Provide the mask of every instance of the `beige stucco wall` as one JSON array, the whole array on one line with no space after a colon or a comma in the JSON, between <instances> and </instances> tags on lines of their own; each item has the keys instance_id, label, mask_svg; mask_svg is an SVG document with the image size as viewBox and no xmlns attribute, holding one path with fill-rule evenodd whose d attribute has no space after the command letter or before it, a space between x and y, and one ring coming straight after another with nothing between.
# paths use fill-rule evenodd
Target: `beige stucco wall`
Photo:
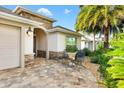
<instances>
[{"instance_id":1,"label":"beige stucco wall","mask_svg":"<svg viewBox=\"0 0 124 93\"><path fill-rule=\"evenodd\" d=\"M36 48L37 50L41 50L46 51L47 48L46 43L47 43L46 38L46 34L41 30L36 30Z\"/></svg>"},{"instance_id":2,"label":"beige stucco wall","mask_svg":"<svg viewBox=\"0 0 124 93\"><path fill-rule=\"evenodd\" d=\"M33 34L32 36L28 36L26 32L27 30L27 28L24 29L25 31L24 35L25 33L25 41L24 39L25 43L25 49L24 47L25 50L24 51L26 55L31 54L33 54Z\"/></svg>"},{"instance_id":3,"label":"beige stucco wall","mask_svg":"<svg viewBox=\"0 0 124 93\"><path fill-rule=\"evenodd\" d=\"M60 52L65 50L66 48L66 40L65 42L66 38L66 34L62 33L57 33L58 38L57 36L58 39L57 44L57 50Z\"/></svg>"},{"instance_id":4,"label":"beige stucco wall","mask_svg":"<svg viewBox=\"0 0 124 93\"><path fill-rule=\"evenodd\" d=\"M77 36L63 33L57 32L53 33L49 33L48 39L49 41L48 40L49 44L49 51L61 52L65 50L66 48L66 36L73 36L77 38L77 46L80 50L81 46L81 37L77 37Z\"/></svg>"},{"instance_id":5,"label":"beige stucco wall","mask_svg":"<svg viewBox=\"0 0 124 93\"><path fill-rule=\"evenodd\" d=\"M48 36L48 49L49 51L53 51L57 52L58 51L57 46L57 39L58 41L57 33L49 33Z\"/></svg>"},{"instance_id":6,"label":"beige stucco wall","mask_svg":"<svg viewBox=\"0 0 124 93\"><path fill-rule=\"evenodd\" d=\"M53 25L53 22L50 21L39 17L26 12L22 11L22 12L18 14L22 16L23 16L29 19L37 21L43 23L43 25L41 26L43 26L47 29L51 29Z\"/></svg>"}]
</instances>

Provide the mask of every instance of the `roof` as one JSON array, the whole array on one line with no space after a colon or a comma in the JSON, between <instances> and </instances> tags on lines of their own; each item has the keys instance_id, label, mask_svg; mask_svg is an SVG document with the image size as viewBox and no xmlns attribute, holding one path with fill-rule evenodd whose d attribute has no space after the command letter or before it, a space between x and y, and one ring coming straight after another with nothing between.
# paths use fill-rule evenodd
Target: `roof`
<instances>
[{"instance_id":1,"label":"roof","mask_svg":"<svg viewBox=\"0 0 124 93\"><path fill-rule=\"evenodd\" d=\"M20 16L18 15L15 13L14 13L10 10L4 7L0 6L0 11L3 12L10 14L17 16Z\"/></svg>"},{"instance_id":2,"label":"roof","mask_svg":"<svg viewBox=\"0 0 124 93\"><path fill-rule=\"evenodd\" d=\"M11 14L12 11L8 9L1 6L0 7L0 11L4 11L9 13L10 12Z\"/></svg>"},{"instance_id":3,"label":"roof","mask_svg":"<svg viewBox=\"0 0 124 93\"><path fill-rule=\"evenodd\" d=\"M23 11L27 12L31 14L39 17L50 21L52 22L56 22L56 20L54 20L54 19L40 14L33 12L32 11L21 6L17 6L13 11L14 13L18 13L22 11Z\"/></svg>"},{"instance_id":4,"label":"roof","mask_svg":"<svg viewBox=\"0 0 124 93\"><path fill-rule=\"evenodd\" d=\"M53 28L61 28L72 32L76 32L73 30L69 29L62 26L56 26Z\"/></svg>"},{"instance_id":5,"label":"roof","mask_svg":"<svg viewBox=\"0 0 124 93\"><path fill-rule=\"evenodd\" d=\"M30 20L26 18L20 16L14 13L10 10L1 6L0 7L0 18L2 18L14 21L23 23L31 25L33 25L38 26L43 24L41 23L36 21Z\"/></svg>"},{"instance_id":6,"label":"roof","mask_svg":"<svg viewBox=\"0 0 124 93\"><path fill-rule=\"evenodd\" d=\"M82 36L82 34L76 32L67 28L60 26L55 26L57 27L53 27L53 28L48 30L48 32L59 32L69 34L80 36Z\"/></svg>"}]
</instances>

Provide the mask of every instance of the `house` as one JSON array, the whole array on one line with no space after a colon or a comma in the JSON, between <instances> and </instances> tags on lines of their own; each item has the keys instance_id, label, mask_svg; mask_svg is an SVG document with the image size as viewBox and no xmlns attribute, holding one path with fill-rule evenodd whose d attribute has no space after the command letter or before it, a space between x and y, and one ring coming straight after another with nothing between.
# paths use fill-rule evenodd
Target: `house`
<instances>
[{"instance_id":1,"label":"house","mask_svg":"<svg viewBox=\"0 0 124 93\"><path fill-rule=\"evenodd\" d=\"M88 33L82 32L84 33L80 33L82 34L81 41L81 49L87 48L91 51L95 50L94 49L93 47L94 47L93 43L94 41L94 37L92 33L88 34L90 33ZM99 33L95 35L95 49L97 49L97 47L100 42L104 42L104 36L102 33L100 37L100 33ZM110 41L113 37L113 33L110 34L109 32L109 39Z\"/></svg>"},{"instance_id":2,"label":"house","mask_svg":"<svg viewBox=\"0 0 124 93\"><path fill-rule=\"evenodd\" d=\"M17 67L24 67L26 61L30 61L34 59L34 56L39 57L43 57L48 59L50 58L61 57L63 56L63 52L66 48L66 40L74 41L74 45L78 45L77 46L79 50L81 47L81 34L75 32L64 27L59 26L53 27L53 23L57 21L53 19L46 16L35 13L31 11L20 6L17 6L15 10L11 11L5 8L0 6L0 70Z\"/></svg>"},{"instance_id":3,"label":"house","mask_svg":"<svg viewBox=\"0 0 124 93\"><path fill-rule=\"evenodd\" d=\"M94 37L92 33L91 34L87 33L80 33L82 34L81 41L81 49L87 48L88 49L91 51L93 51L93 43ZM102 39L103 38L99 38L99 35L96 35L95 38L96 48L97 46L97 45Z\"/></svg>"}]
</instances>

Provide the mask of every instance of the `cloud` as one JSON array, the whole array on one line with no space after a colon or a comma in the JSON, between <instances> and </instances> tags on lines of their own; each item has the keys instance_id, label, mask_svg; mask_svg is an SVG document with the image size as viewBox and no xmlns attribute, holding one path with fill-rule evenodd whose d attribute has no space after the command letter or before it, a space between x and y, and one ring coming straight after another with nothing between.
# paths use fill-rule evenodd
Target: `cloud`
<instances>
[{"instance_id":1,"label":"cloud","mask_svg":"<svg viewBox=\"0 0 124 93\"><path fill-rule=\"evenodd\" d=\"M66 9L65 8L64 13L67 14L71 13L72 10Z\"/></svg>"},{"instance_id":2,"label":"cloud","mask_svg":"<svg viewBox=\"0 0 124 93\"><path fill-rule=\"evenodd\" d=\"M39 8L37 11L37 12L48 16L52 16L53 15L51 11L46 8Z\"/></svg>"}]
</instances>

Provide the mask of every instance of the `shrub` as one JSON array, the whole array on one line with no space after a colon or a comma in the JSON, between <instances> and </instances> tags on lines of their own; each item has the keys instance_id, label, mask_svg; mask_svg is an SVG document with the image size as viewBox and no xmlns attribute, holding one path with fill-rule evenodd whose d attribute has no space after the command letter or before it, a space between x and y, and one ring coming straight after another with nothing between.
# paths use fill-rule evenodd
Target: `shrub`
<instances>
[{"instance_id":1,"label":"shrub","mask_svg":"<svg viewBox=\"0 0 124 93\"><path fill-rule=\"evenodd\" d=\"M101 42L97 45L97 49L96 47L97 50L102 49L104 48L104 44L105 43Z\"/></svg>"},{"instance_id":2,"label":"shrub","mask_svg":"<svg viewBox=\"0 0 124 93\"><path fill-rule=\"evenodd\" d=\"M84 49L80 51L84 52L85 56L90 56L91 52L88 48L84 48Z\"/></svg>"},{"instance_id":3,"label":"shrub","mask_svg":"<svg viewBox=\"0 0 124 93\"><path fill-rule=\"evenodd\" d=\"M105 54L109 51L111 51L111 49L103 49L102 47L96 50L97 51L92 52L90 56L92 64L93 63L100 64L99 71L104 78L103 84L107 86L108 87L116 87L116 82L111 78L109 73L108 73L106 69L111 65L107 64L107 63L110 59L110 57Z\"/></svg>"},{"instance_id":4,"label":"shrub","mask_svg":"<svg viewBox=\"0 0 124 93\"><path fill-rule=\"evenodd\" d=\"M97 55L95 56L90 57L92 63L94 63L98 64L99 62L99 56Z\"/></svg>"},{"instance_id":5,"label":"shrub","mask_svg":"<svg viewBox=\"0 0 124 93\"><path fill-rule=\"evenodd\" d=\"M66 51L69 52L76 52L78 50L76 45L67 45L66 47Z\"/></svg>"},{"instance_id":6,"label":"shrub","mask_svg":"<svg viewBox=\"0 0 124 93\"><path fill-rule=\"evenodd\" d=\"M107 76L107 70L106 72L107 67L108 67L110 66L106 63L108 62L110 58L104 55L100 55L102 56L98 59L100 59L99 62L100 65L99 70L102 74L102 76L106 78Z\"/></svg>"},{"instance_id":7,"label":"shrub","mask_svg":"<svg viewBox=\"0 0 124 93\"><path fill-rule=\"evenodd\" d=\"M112 78L110 74L106 72L106 76L107 75L104 80L104 85L109 88L116 88L117 86L116 87L117 81Z\"/></svg>"},{"instance_id":8,"label":"shrub","mask_svg":"<svg viewBox=\"0 0 124 93\"><path fill-rule=\"evenodd\" d=\"M91 62L94 63L100 64L101 61L103 61L104 57L103 55L106 50L104 49L100 49L98 50L97 50L93 52L90 54Z\"/></svg>"}]
</instances>

